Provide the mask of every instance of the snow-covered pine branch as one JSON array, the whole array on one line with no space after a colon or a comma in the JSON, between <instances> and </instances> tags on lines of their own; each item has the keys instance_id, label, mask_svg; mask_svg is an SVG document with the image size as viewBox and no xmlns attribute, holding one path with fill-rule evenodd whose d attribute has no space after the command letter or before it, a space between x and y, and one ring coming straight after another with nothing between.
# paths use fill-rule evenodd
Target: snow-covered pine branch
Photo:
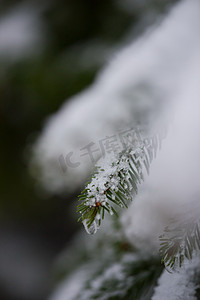
<instances>
[{"instance_id":1,"label":"snow-covered pine branch","mask_svg":"<svg viewBox=\"0 0 200 300\"><path fill-rule=\"evenodd\" d=\"M193 201L189 207L185 206L182 208L182 212L178 214L170 220L169 224L165 228L164 233L160 237L160 242L161 246L159 251L162 257L162 260L165 266L170 272L182 267L185 262L185 259L190 260L199 253L200 249L200 229L199 206L198 201Z\"/></svg>"},{"instance_id":2,"label":"snow-covered pine branch","mask_svg":"<svg viewBox=\"0 0 200 300\"><path fill-rule=\"evenodd\" d=\"M78 211L81 215L80 219L83 223L85 228L88 233L95 233L100 226L101 222L104 218L105 211L111 215L115 214L117 216L116 206L121 208L125 207L128 208L129 201L132 201L133 195L138 193L138 186L144 179L144 169L149 174L150 163L156 156L158 148L161 148L161 135L158 134L150 138L144 138L139 130L135 130L135 140L131 147L127 147L119 153L112 153L105 158L101 158L97 164L95 171L90 181L86 186L79 198L81 202L78 206Z\"/></svg>"},{"instance_id":3,"label":"snow-covered pine branch","mask_svg":"<svg viewBox=\"0 0 200 300\"><path fill-rule=\"evenodd\" d=\"M200 276L199 267L200 261L199 257L194 257L193 261L186 263L184 267L177 272L170 273L165 269L162 274L158 280L158 286L155 288L153 298L152 296L151 300L176 300L180 299L189 300L199 300L199 280Z\"/></svg>"}]
</instances>

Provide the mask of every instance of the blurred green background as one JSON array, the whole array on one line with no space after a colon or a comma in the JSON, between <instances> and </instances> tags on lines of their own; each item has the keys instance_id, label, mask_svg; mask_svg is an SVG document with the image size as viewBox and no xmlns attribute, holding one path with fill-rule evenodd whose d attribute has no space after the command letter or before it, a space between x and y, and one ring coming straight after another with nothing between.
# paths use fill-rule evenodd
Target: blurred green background
<instances>
[{"instance_id":1,"label":"blurred green background","mask_svg":"<svg viewBox=\"0 0 200 300\"><path fill-rule=\"evenodd\" d=\"M146 26L153 22L155 16L163 11L171 1L153 1L82 0L25 1L6 0L0 2L0 138L1 142L0 153L1 166L0 173L0 300L38 300L46 299L51 287L51 282L49 274L53 262L56 256L63 248L78 228L69 204L76 199L76 195L43 195L37 188L37 182L30 175L28 165L31 153L30 148L39 135L47 117L58 110L62 103L71 96L79 92L92 83L98 70L109 60L110 55L135 36L142 32Z\"/></svg>"}]
</instances>

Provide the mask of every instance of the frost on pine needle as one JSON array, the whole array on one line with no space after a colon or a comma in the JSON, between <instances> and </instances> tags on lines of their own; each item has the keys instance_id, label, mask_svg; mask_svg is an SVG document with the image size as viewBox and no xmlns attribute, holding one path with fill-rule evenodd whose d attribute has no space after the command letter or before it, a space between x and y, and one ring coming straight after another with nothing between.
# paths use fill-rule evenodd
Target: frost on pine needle
<instances>
[{"instance_id":1,"label":"frost on pine needle","mask_svg":"<svg viewBox=\"0 0 200 300\"><path fill-rule=\"evenodd\" d=\"M151 161L156 156L156 152L161 143L161 138L159 134L150 138L143 138L139 132L137 134L137 139L133 147L128 147L119 153L109 154L104 158L101 158L90 181L79 197L81 202L78 206L78 211L81 215L80 219L83 224L87 233L92 234L96 233L101 224L101 220L104 219L105 211L112 215L114 214L118 216L116 209L117 207L122 208L127 208L129 203L132 199L134 194L137 194L138 186L144 179L144 169L148 174Z\"/></svg>"}]
</instances>

